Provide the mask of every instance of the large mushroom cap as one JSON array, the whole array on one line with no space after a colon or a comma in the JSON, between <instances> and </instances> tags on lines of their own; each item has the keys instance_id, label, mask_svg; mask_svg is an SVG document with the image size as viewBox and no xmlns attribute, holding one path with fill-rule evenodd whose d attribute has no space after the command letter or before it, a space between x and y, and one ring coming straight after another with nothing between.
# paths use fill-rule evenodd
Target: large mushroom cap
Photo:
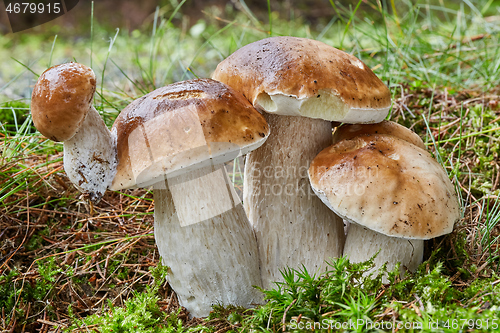
<instances>
[{"instance_id":1,"label":"large mushroom cap","mask_svg":"<svg viewBox=\"0 0 500 333\"><path fill-rule=\"evenodd\" d=\"M212 77L231 86L245 95L256 108L272 113L284 115L296 115L327 120L354 123L368 123L379 122L386 117L391 103L390 92L383 82L364 64L355 57L316 40L292 37L272 37L246 45L235 52L219 64Z\"/></svg>"},{"instance_id":2,"label":"large mushroom cap","mask_svg":"<svg viewBox=\"0 0 500 333\"><path fill-rule=\"evenodd\" d=\"M194 169L206 160L215 159L217 163L223 163L260 146L269 134L269 128L264 118L241 94L222 83L209 79L197 79L172 84L158 89L136 100L124 109L115 121L112 131L116 131L119 164L118 171L111 188L118 189L150 185L167 175L177 171Z\"/></svg>"},{"instance_id":3,"label":"large mushroom cap","mask_svg":"<svg viewBox=\"0 0 500 333\"><path fill-rule=\"evenodd\" d=\"M54 66L46 70L39 78L32 93L31 110L33 121L37 129L45 136L54 141L64 141L72 138L78 130L80 126L83 122L91 106L91 102L96 88L96 78L91 68L78 63L67 63Z\"/></svg>"},{"instance_id":4,"label":"large mushroom cap","mask_svg":"<svg viewBox=\"0 0 500 333\"><path fill-rule=\"evenodd\" d=\"M316 194L336 213L343 218L388 236L412 239L429 239L451 232L460 215L460 208L454 188L442 167L436 162L428 152L410 143L395 137L377 134L356 137L349 140L342 140L322 151L312 162L309 171L311 184Z\"/></svg>"},{"instance_id":5,"label":"large mushroom cap","mask_svg":"<svg viewBox=\"0 0 500 333\"><path fill-rule=\"evenodd\" d=\"M374 124L343 124L335 130L333 137L333 143L336 143L342 140L349 139L359 136L370 136L376 134L390 135L406 141L415 145L425 150L426 146L420 137L416 133L405 127L395 122L387 120L382 121L382 122Z\"/></svg>"}]
</instances>

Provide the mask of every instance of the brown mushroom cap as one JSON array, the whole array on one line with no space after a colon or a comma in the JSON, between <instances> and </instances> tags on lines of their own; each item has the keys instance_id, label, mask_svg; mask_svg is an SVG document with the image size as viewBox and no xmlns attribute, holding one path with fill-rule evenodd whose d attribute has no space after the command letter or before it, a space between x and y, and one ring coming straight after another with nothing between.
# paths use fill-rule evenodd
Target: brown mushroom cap
<instances>
[{"instance_id":1,"label":"brown mushroom cap","mask_svg":"<svg viewBox=\"0 0 500 333\"><path fill-rule=\"evenodd\" d=\"M356 137L349 140L342 140L320 152L310 165L309 174L312 187L318 196L336 213L343 218L388 236L412 239L428 239L452 232L454 223L459 219L460 209L455 190L446 173L427 151L396 137L376 134Z\"/></svg>"},{"instance_id":2,"label":"brown mushroom cap","mask_svg":"<svg viewBox=\"0 0 500 333\"><path fill-rule=\"evenodd\" d=\"M76 63L67 63L54 66L46 70L39 78L32 93L31 111L34 124L37 129L45 136L54 141L64 141L72 138L83 122L91 106L91 102L96 88L96 80L95 75L89 67Z\"/></svg>"},{"instance_id":3,"label":"brown mushroom cap","mask_svg":"<svg viewBox=\"0 0 500 333\"><path fill-rule=\"evenodd\" d=\"M369 136L375 134L381 134L394 136L413 144L425 150L426 146L420 137L416 133L405 127L393 121L384 120L382 122L374 124L344 124L337 128L333 136L333 143L336 143L342 140L351 139L357 136Z\"/></svg>"},{"instance_id":4,"label":"brown mushroom cap","mask_svg":"<svg viewBox=\"0 0 500 333\"><path fill-rule=\"evenodd\" d=\"M285 115L298 115L326 120L359 123L367 123L378 122L384 119L389 109L391 102L390 92L383 82L365 65L355 57L316 40L292 37L272 37L246 45L235 52L219 64L212 77L231 86L242 93L259 109ZM286 97L292 97L302 102L298 106ZM298 112L293 108L300 108Z\"/></svg>"},{"instance_id":5,"label":"brown mushroom cap","mask_svg":"<svg viewBox=\"0 0 500 333\"><path fill-rule=\"evenodd\" d=\"M241 94L222 83L209 79L197 79L172 84L158 89L134 101L123 110L117 118L112 129L117 135L118 171L110 189L119 189L142 185L146 185L150 182L172 172L185 169L214 157L220 163L233 159L240 153L245 153L260 146L269 134L269 128L265 119Z\"/></svg>"}]
</instances>

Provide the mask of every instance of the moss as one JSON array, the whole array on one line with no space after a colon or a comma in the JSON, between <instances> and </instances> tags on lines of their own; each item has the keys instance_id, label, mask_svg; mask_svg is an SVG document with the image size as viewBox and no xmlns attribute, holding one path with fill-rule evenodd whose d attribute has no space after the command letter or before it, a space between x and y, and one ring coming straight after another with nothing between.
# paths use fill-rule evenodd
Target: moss
<instances>
[{"instance_id":1,"label":"moss","mask_svg":"<svg viewBox=\"0 0 500 333\"><path fill-rule=\"evenodd\" d=\"M283 275L285 281L272 290L263 290L269 303L255 310L253 314L244 318L244 331L256 330L260 331L277 332L282 330L283 318L288 331L294 332L323 331L330 329L337 331L376 332L383 325L401 325L400 331L447 332L457 332L457 324L468 328L474 326L474 331L485 332L496 332L492 320L496 318L500 304L500 289L497 276L484 279L477 279L464 290L454 286L450 277L444 273L443 263L435 260L436 256L432 256L432 260L423 263L415 273L408 273L404 279L400 279L398 269L388 273L383 267L378 273L367 277L366 272L372 265L372 260L364 263L354 264L343 258L335 260L330 263L331 270L313 278L304 270L286 270ZM382 275L388 276L389 283L382 284Z\"/></svg>"},{"instance_id":2,"label":"moss","mask_svg":"<svg viewBox=\"0 0 500 333\"><path fill-rule=\"evenodd\" d=\"M152 269L152 274L155 280L152 286L146 286L143 292L134 291L133 296L125 301L124 307L115 307L109 300L108 305L109 309L105 312L92 315L82 319L73 316L73 325L65 330L68 332L78 329L89 327L98 327L100 333L106 333L134 332L141 333L159 333L208 332L212 331L211 329L200 325L188 328L184 327L184 323L179 317L181 309L169 314L165 313L158 304L160 300L159 289L164 282L167 274L168 267L160 265Z\"/></svg>"}]
</instances>

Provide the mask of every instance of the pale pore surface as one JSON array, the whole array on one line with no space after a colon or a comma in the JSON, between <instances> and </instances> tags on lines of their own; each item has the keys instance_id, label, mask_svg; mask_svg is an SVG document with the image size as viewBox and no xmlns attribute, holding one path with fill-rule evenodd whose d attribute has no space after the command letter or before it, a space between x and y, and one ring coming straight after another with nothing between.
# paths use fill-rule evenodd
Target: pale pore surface
<instances>
[{"instance_id":1,"label":"pale pore surface","mask_svg":"<svg viewBox=\"0 0 500 333\"><path fill-rule=\"evenodd\" d=\"M255 236L241 204L237 201L231 209L211 218L195 223L185 222L181 225L175 202L191 202L190 207L194 210L200 196L207 195L211 202L204 201L205 208L217 212L219 203L231 197L233 201L237 196L233 189L225 171L223 172L224 178L221 182L220 173L216 172L214 179L208 179L214 170L210 166L208 171L199 170L203 177L187 177L185 182L178 180L174 186L175 190L171 192L168 187L168 181L156 184L154 189L155 209L155 240L164 264L170 267L168 281L177 294L181 305L187 308L193 317L207 316L211 310L211 306L218 303L251 307L262 302L261 292L251 286L261 286L258 251ZM184 212L184 218L189 218L189 212ZM207 182L211 184L210 188L206 189ZM172 198L172 192L179 198ZM195 219L201 217L195 214Z\"/></svg>"},{"instance_id":2,"label":"pale pore surface","mask_svg":"<svg viewBox=\"0 0 500 333\"><path fill-rule=\"evenodd\" d=\"M380 251L375 260L375 266L372 271L379 269L384 263L388 263L387 267L388 271L393 270L397 262L401 262L400 269L400 273L403 277L406 268L414 273L423 259L424 241L422 240L391 237L372 231L355 223L351 223L349 229L344 248L344 256L346 256L353 262L360 262L368 260L376 253Z\"/></svg>"},{"instance_id":3,"label":"pale pore surface","mask_svg":"<svg viewBox=\"0 0 500 333\"><path fill-rule=\"evenodd\" d=\"M77 132L71 139L64 141L64 168L70 180L80 192L89 194L91 200L98 201L111 184L116 173L117 162L116 145L116 138L109 130L96 110L92 106L80 128Z\"/></svg>"},{"instance_id":4,"label":"pale pore surface","mask_svg":"<svg viewBox=\"0 0 500 333\"><path fill-rule=\"evenodd\" d=\"M272 131L269 138L260 148L247 155L245 166L244 189L244 207L257 234L263 284L264 288L274 287L272 281L282 281L280 270L286 267L301 269L303 264L311 275L326 268L325 260L341 256L344 239L343 222L315 196L311 189L307 173L310 161L324 148L331 144L332 136L330 122L300 117L264 114Z\"/></svg>"},{"instance_id":5,"label":"pale pore surface","mask_svg":"<svg viewBox=\"0 0 500 333\"><path fill-rule=\"evenodd\" d=\"M383 108L376 109L366 108L358 108L352 107L345 103L336 95L332 91L326 90L319 90L316 96L312 97L304 97L300 98L293 95L286 95L278 93L274 94L261 93L257 97L254 103L256 108L264 110L269 113L284 115L299 116L349 123L377 123L385 119L389 110L390 106Z\"/></svg>"}]
</instances>

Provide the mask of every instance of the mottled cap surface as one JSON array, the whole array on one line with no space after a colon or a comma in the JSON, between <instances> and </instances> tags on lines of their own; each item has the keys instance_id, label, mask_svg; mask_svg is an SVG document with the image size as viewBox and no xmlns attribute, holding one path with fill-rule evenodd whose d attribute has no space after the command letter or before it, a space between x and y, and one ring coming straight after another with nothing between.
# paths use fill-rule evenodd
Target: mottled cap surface
<instances>
[{"instance_id":1,"label":"mottled cap surface","mask_svg":"<svg viewBox=\"0 0 500 333\"><path fill-rule=\"evenodd\" d=\"M382 121L382 122L374 124L344 124L338 127L334 133L333 138L333 142L334 144L342 140L352 139L358 136L370 136L376 134L390 135L406 141L415 145L425 150L426 146L420 137L415 132L395 122L387 120Z\"/></svg>"},{"instance_id":2,"label":"mottled cap surface","mask_svg":"<svg viewBox=\"0 0 500 333\"><path fill-rule=\"evenodd\" d=\"M197 79L172 84L158 89L134 101L123 110L115 121L112 130L117 135L118 171L111 188L118 189L149 185L171 173L185 170L206 160L215 159L219 164L234 159L239 153L245 153L258 147L263 143L269 134L269 128L264 118L241 94L222 83L209 79Z\"/></svg>"},{"instance_id":3,"label":"mottled cap surface","mask_svg":"<svg viewBox=\"0 0 500 333\"><path fill-rule=\"evenodd\" d=\"M46 70L39 78L32 92L31 111L34 124L37 129L45 136L54 141L64 141L73 137L84 120L91 106L91 102L96 88L96 78L91 68L77 63L67 63L54 66Z\"/></svg>"},{"instance_id":4,"label":"mottled cap surface","mask_svg":"<svg viewBox=\"0 0 500 333\"><path fill-rule=\"evenodd\" d=\"M309 171L309 177L314 191L333 211L346 220L359 224L372 230L389 236L413 239L428 239L452 232L454 223L460 218L460 210L456 192L446 173L428 152L408 142L392 136L375 134L377 135L360 136L347 140L343 140L323 150L312 162Z\"/></svg>"},{"instance_id":5,"label":"mottled cap surface","mask_svg":"<svg viewBox=\"0 0 500 333\"><path fill-rule=\"evenodd\" d=\"M244 94L256 107L265 111L288 115L298 115L334 121L370 123L383 120L387 113L391 104L390 92L383 82L362 62L355 57L321 42L305 38L287 37L272 37L246 45L232 54L218 65L212 77L233 87ZM289 96L301 102L300 105L289 100ZM290 111L290 108L298 108L298 111Z\"/></svg>"}]
</instances>

